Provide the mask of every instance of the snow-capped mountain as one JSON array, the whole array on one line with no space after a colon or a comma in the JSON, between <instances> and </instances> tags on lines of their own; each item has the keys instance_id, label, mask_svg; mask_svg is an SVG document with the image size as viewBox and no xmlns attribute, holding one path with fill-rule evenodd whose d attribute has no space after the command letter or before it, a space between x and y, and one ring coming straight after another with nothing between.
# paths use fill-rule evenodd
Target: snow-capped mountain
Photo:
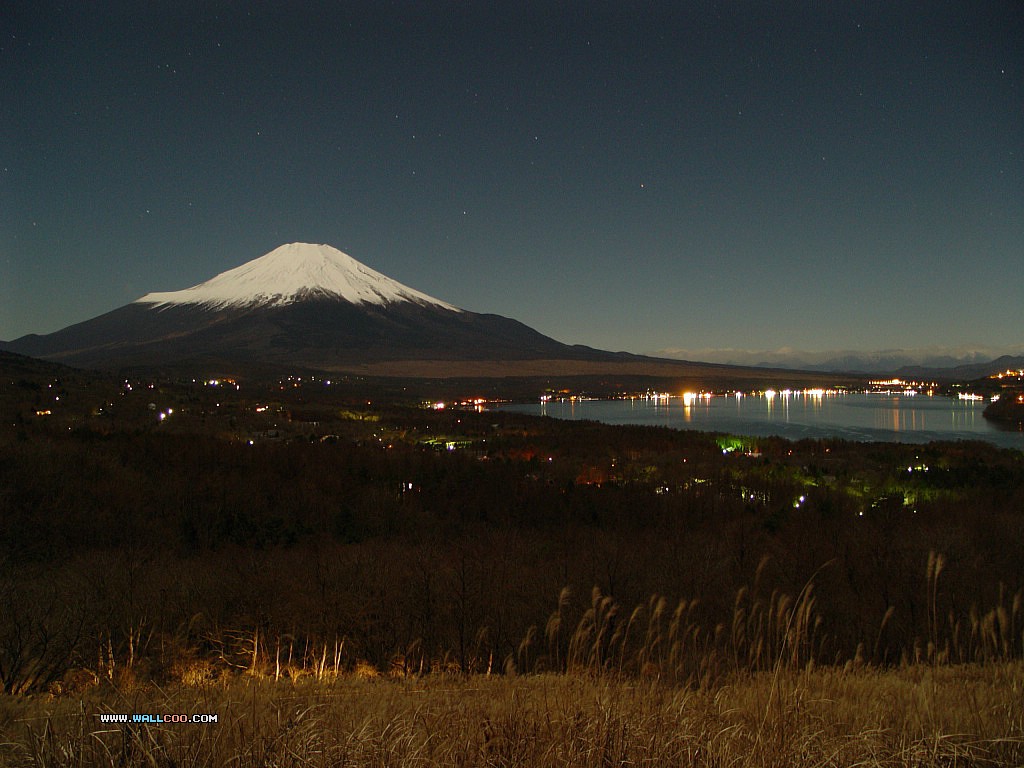
<instances>
[{"instance_id":1,"label":"snow-capped mountain","mask_svg":"<svg viewBox=\"0 0 1024 768\"><path fill-rule=\"evenodd\" d=\"M408 302L455 311L462 311L455 307L402 284L372 269L332 246L320 244L290 243L279 247L261 257L222 273L207 281L182 291L150 293L138 299L136 303L157 305L196 304L212 308L252 306L280 306L315 297L340 299L355 304L372 304L383 305L396 302Z\"/></svg>"},{"instance_id":2,"label":"snow-capped mountain","mask_svg":"<svg viewBox=\"0 0 1024 768\"><path fill-rule=\"evenodd\" d=\"M3 345L8 351L82 367L117 369L132 367L216 368L261 367L265 369L347 370L389 361L432 361L434 370L444 370L443 361L620 360L623 356L559 342L512 319L466 311L395 281L330 246L292 243L185 290L149 293L134 302L100 316L44 336L29 335Z\"/></svg>"}]
</instances>

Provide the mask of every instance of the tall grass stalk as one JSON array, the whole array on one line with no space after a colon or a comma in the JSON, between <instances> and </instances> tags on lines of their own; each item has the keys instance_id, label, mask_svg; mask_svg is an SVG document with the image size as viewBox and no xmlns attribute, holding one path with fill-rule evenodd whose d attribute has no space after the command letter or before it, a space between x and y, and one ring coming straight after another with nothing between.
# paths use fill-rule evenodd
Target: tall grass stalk
<instances>
[{"instance_id":1,"label":"tall grass stalk","mask_svg":"<svg viewBox=\"0 0 1024 768\"><path fill-rule=\"evenodd\" d=\"M709 687L682 686L657 680L584 673L501 676L436 674L423 677L361 678L350 674L318 681L314 676L277 680L240 674L191 688L180 685L124 693L107 683L80 697L0 697L0 765L57 768L130 765L232 768L319 766L588 766L614 765L677 766L926 766L937 765L1003 766L1024 764L1024 667L1019 661L954 667L925 665L893 670L824 668L731 674ZM98 722L101 712L213 712L220 716L217 724L109 725Z\"/></svg>"}]
</instances>

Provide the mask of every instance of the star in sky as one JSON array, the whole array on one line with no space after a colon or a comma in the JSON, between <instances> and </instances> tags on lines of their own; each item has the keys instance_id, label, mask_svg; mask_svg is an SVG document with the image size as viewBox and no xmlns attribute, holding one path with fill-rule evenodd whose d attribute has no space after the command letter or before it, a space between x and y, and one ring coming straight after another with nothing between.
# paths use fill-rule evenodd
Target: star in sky
<instances>
[{"instance_id":1,"label":"star in sky","mask_svg":"<svg viewBox=\"0 0 1024 768\"><path fill-rule=\"evenodd\" d=\"M0 235L7 260L0 262L0 339L52 330L129 302L140 292L185 288L290 241L329 242L394 278L469 309L511 316L563 341L624 350L925 347L1019 347L1023 340L1007 312L1024 293L1019 262L1024 233L1024 110L1020 110L1024 25L1016 3L994 2L968 13L957 3L937 2L926 10L884 2L807 7L699 2L665 5L608 2L484 5L429 1L403 6L317 2L300 6L66 4L43 0L9 9L0 46L0 63L11 86L0 110L4 149Z\"/></svg>"}]
</instances>

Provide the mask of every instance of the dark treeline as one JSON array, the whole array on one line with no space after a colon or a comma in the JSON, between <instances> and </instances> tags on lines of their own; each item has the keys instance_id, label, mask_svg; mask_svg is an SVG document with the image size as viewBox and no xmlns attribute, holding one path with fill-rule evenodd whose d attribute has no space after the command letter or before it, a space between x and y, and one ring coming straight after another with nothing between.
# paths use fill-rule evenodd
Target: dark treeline
<instances>
[{"instance_id":1,"label":"dark treeline","mask_svg":"<svg viewBox=\"0 0 1024 768\"><path fill-rule=\"evenodd\" d=\"M796 663L894 663L917 659L962 661L1023 654L1024 466L1020 454L972 443L921 446L734 438L649 428L562 422L492 412L324 406L311 402L278 433L256 435L234 415L188 421L176 430L112 427L100 416L57 428L11 419L0 437L0 676L5 691L65 685L72 674L168 679L184 670L350 668L358 662L416 672L438 669L524 671L584 664L698 676L729 668L763 668L784 657Z\"/></svg>"}]
</instances>

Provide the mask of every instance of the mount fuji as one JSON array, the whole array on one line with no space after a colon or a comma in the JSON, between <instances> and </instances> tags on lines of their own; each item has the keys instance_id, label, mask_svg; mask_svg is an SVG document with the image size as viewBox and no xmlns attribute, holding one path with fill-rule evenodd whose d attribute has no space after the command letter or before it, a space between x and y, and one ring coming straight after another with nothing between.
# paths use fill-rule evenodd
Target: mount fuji
<instances>
[{"instance_id":1,"label":"mount fuji","mask_svg":"<svg viewBox=\"0 0 1024 768\"><path fill-rule=\"evenodd\" d=\"M150 293L123 307L47 335L28 335L0 346L8 351L81 367L111 369L145 367L208 370L244 367L379 372L395 369L410 375L453 375L474 369L466 363L504 363L501 370L509 370L511 362L537 361L618 362L643 358L563 344L507 317L466 311L397 282L328 245L290 243L195 286L178 291Z\"/></svg>"},{"instance_id":2,"label":"mount fuji","mask_svg":"<svg viewBox=\"0 0 1024 768\"><path fill-rule=\"evenodd\" d=\"M134 302L164 307L183 304L200 305L210 308L282 306L314 298L341 300L349 303L384 305L405 302L457 312L462 310L406 286L372 269L330 245L291 243L279 247L263 256L221 274L203 283L181 291L147 294Z\"/></svg>"}]
</instances>

